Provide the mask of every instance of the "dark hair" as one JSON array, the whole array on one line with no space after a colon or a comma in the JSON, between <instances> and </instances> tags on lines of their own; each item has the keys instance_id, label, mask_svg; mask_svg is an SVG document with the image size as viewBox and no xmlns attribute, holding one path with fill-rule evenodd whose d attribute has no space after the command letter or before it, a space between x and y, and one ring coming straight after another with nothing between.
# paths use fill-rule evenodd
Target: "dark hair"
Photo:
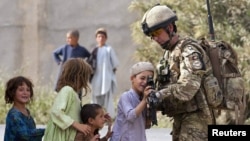
<instances>
[{"instance_id":1,"label":"dark hair","mask_svg":"<svg viewBox=\"0 0 250 141\"><path fill-rule=\"evenodd\" d=\"M72 35L74 37L79 38L80 34L79 35L79 31L74 29L74 30L69 31L67 34Z\"/></svg>"},{"instance_id":2,"label":"dark hair","mask_svg":"<svg viewBox=\"0 0 250 141\"><path fill-rule=\"evenodd\" d=\"M85 90L85 95L89 89L90 90L88 83L89 81L90 76L92 73L92 69L90 65L82 58L70 58L63 64L62 73L60 74L58 82L56 87L56 91L59 92L61 88L67 85L73 88L76 92L80 92L84 87Z\"/></svg>"},{"instance_id":3,"label":"dark hair","mask_svg":"<svg viewBox=\"0 0 250 141\"><path fill-rule=\"evenodd\" d=\"M84 124L87 124L88 123L88 119L91 118L95 119L95 118L98 114L98 110L103 108L102 107L102 106L98 104L86 104L82 106L80 114L81 119Z\"/></svg>"},{"instance_id":4,"label":"dark hair","mask_svg":"<svg viewBox=\"0 0 250 141\"><path fill-rule=\"evenodd\" d=\"M5 98L6 103L12 103L14 102L14 98L16 93L16 91L18 87L23 85L25 83L30 89L30 95L31 93L30 98L34 97L33 96L33 83L28 78L21 76L17 76L12 78L6 83Z\"/></svg>"},{"instance_id":5,"label":"dark hair","mask_svg":"<svg viewBox=\"0 0 250 141\"><path fill-rule=\"evenodd\" d=\"M108 31L104 28L98 28L95 33L96 38L98 34L102 34L107 38L108 37L107 32Z\"/></svg>"}]
</instances>

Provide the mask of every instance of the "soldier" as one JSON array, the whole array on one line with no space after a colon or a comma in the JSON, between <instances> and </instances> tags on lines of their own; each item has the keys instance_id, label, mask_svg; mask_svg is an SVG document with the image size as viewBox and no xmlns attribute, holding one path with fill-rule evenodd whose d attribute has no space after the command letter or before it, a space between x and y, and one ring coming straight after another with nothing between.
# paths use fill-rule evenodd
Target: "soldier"
<instances>
[{"instance_id":1,"label":"soldier","mask_svg":"<svg viewBox=\"0 0 250 141\"><path fill-rule=\"evenodd\" d=\"M163 58L157 66L158 77L157 80L159 82L156 96L162 101L160 105L162 112L168 116L174 118L172 136L173 141L201 141L208 140L208 124L214 124L214 118L213 114L208 106L205 96L201 88L202 84L202 77L204 74L209 75L211 74L211 66L209 58L198 44L194 45L189 44L183 45L184 40L177 33L177 27L175 23L177 20L177 16L170 8L165 5L156 5L145 13L142 20L142 27L144 34L148 36L159 44L166 51Z\"/></svg>"}]
</instances>

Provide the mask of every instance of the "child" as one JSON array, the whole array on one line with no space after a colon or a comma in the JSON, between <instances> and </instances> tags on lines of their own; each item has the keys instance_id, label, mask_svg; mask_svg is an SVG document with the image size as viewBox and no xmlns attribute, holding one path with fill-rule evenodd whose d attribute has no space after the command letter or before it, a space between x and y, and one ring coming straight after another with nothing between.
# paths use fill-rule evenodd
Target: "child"
<instances>
[{"instance_id":1,"label":"child","mask_svg":"<svg viewBox=\"0 0 250 141\"><path fill-rule=\"evenodd\" d=\"M107 141L110 137L112 135L111 128L112 121L111 117L107 114L104 114L104 109L98 104L86 104L82 107L81 112L81 117L82 121L84 124L88 124L91 128L91 132L90 134L86 136L83 134L77 134L76 140L74 141L96 141L98 140L103 141ZM104 138L99 139L100 137L99 132L98 134L99 129L103 128L104 124L107 120L108 122L108 130L106 136L102 137Z\"/></svg>"},{"instance_id":2,"label":"child","mask_svg":"<svg viewBox=\"0 0 250 141\"><path fill-rule=\"evenodd\" d=\"M115 50L111 46L106 43L108 38L107 30L103 28L98 28L96 31L95 35L97 44L97 49L92 50L92 56L94 56L95 61L92 61L96 64L92 64L94 72L93 77L91 81L92 91L92 101L93 103L97 103L104 107L109 114L112 118L115 118L114 97L117 88L117 84L116 77L115 73L119 64L119 61L116 54Z\"/></svg>"},{"instance_id":3,"label":"child","mask_svg":"<svg viewBox=\"0 0 250 141\"><path fill-rule=\"evenodd\" d=\"M150 93L152 90L151 86L147 86L147 80L148 76L153 76L154 74L154 67L151 63L147 62L140 62L135 64L131 67L131 69L130 78L132 86L132 88L128 91L124 92L121 96L118 103L117 112L117 117L116 117L113 129L113 134L110 140L111 141L146 141L146 135L145 131L146 127L145 126L146 122L145 115L147 102L147 98Z\"/></svg>"},{"instance_id":4,"label":"child","mask_svg":"<svg viewBox=\"0 0 250 141\"><path fill-rule=\"evenodd\" d=\"M61 68L64 63L64 62L70 58L81 58L85 59L89 57L90 55L89 51L83 46L79 44L79 42L80 34L78 30L73 29L73 30L68 31L66 35L66 39L67 43L64 45L57 48L53 51L53 57L56 63L60 66L59 71L56 82L56 84L58 80L61 72ZM80 94L80 99L82 98ZM56 88L56 85L55 86Z\"/></svg>"},{"instance_id":5,"label":"child","mask_svg":"<svg viewBox=\"0 0 250 141\"><path fill-rule=\"evenodd\" d=\"M6 118L6 124L4 137L4 141L21 141L19 140L26 141L41 141L44 134L45 129L36 129L36 125L33 118L30 114L30 111L25 106L29 103L33 96L33 86L32 82L28 79L22 76L18 76L11 79L6 83L5 98L6 103L13 103L12 107L9 111Z\"/></svg>"},{"instance_id":6,"label":"child","mask_svg":"<svg viewBox=\"0 0 250 141\"><path fill-rule=\"evenodd\" d=\"M81 58L71 58L64 63L61 74L58 81L56 89L58 93L55 99L51 110L50 119L47 125L44 137L44 141L74 141L77 131L81 132L84 134L89 134L91 130L90 126L85 124L81 124L80 113L81 108L81 104L78 93L84 88L86 94L88 92L89 88L88 84L90 75L92 71L91 67Z\"/></svg>"}]
</instances>

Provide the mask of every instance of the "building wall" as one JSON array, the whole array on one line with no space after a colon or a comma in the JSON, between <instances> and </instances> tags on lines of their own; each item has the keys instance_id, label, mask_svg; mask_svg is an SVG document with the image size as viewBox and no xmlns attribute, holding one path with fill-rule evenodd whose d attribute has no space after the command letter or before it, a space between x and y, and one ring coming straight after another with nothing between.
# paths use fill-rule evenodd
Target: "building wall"
<instances>
[{"instance_id":1,"label":"building wall","mask_svg":"<svg viewBox=\"0 0 250 141\"><path fill-rule=\"evenodd\" d=\"M134 14L129 12L127 9L131 1L129 0L118 1L114 0L72 0L68 1L64 0L18 0L14 1L6 0L1 0L0 5L0 45L0 72L2 72L2 79L6 80L15 75L24 75L32 79L36 85L48 86L52 88L59 68L52 58L52 51L56 48L66 43L66 32L73 28L80 30L80 39L79 43L84 46L90 51L92 50L95 44L95 39L94 32L99 27L105 27L108 32L108 39L107 43L113 47L117 54L120 61L120 65L117 71L118 89L119 94L130 87L129 74L129 67L134 63L133 54L136 48L131 38L130 24L134 22L136 18Z\"/></svg>"}]
</instances>

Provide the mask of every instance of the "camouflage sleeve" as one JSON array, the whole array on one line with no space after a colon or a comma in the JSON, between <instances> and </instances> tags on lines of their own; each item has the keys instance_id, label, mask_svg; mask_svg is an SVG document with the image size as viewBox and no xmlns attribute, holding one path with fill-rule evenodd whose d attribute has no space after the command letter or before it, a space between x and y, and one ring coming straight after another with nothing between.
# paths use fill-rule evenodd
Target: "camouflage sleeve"
<instances>
[{"instance_id":1,"label":"camouflage sleeve","mask_svg":"<svg viewBox=\"0 0 250 141\"><path fill-rule=\"evenodd\" d=\"M168 85L165 89L163 89L156 93L157 97L160 97L160 99L166 98L167 97L172 96L181 101L187 101L191 100L200 88L201 82L202 72L204 72L205 67L203 61L201 53L194 47L190 45L186 45L188 46L185 46L181 55L182 55L182 59L180 62L180 74L178 78L177 83Z\"/></svg>"}]
</instances>

